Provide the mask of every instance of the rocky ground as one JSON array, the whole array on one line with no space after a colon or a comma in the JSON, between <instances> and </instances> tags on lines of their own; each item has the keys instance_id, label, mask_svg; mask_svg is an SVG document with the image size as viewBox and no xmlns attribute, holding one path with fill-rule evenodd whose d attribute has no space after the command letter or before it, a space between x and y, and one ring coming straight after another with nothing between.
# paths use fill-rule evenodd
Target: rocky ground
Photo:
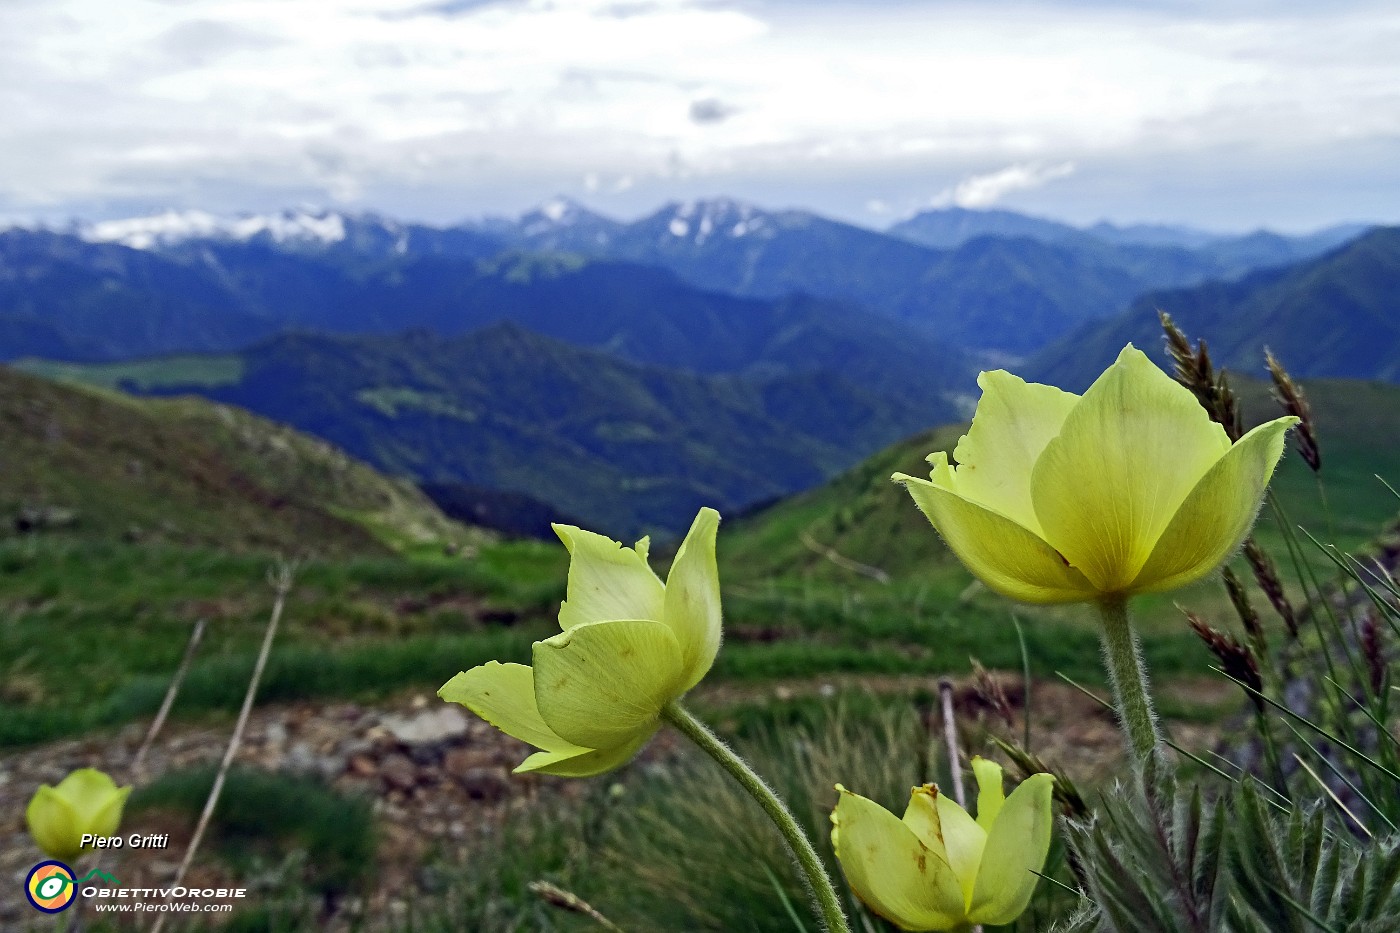
<instances>
[{"instance_id":1,"label":"rocky ground","mask_svg":"<svg viewBox=\"0 0 1400 933\"><path fill-rule=\"evenodd\" d=\"M255 710L236 763L262 769L317 776L339 791L370 797L379 824L377 885L373 903L352 902L337 906L344 913L395 909L390 891L410 889L414 868L427 851L447 852L470 848L514 807L525 804L546 785L554 795L573 793L571 782L509 773L530 750L457 707L420 695L378 709L347 703L325 705L301 704ZM74 768L90 766L105 770L122 782L130 781L130 760L143 736L145 723L110 734L100 734L7 754L0 761L0 881L7 893L0 901L0 929L17 929L36 916L21 897L15 898L30 867L41 858L25 831L23 813L27 800L41 783L55 784ZM147 812L124 821L121 833L170 833L168 848L103 853L100 864L129 887L170 883L191 834L187 819ZM232 727L227 721L205 726L172 725L148 755L144 770L153 777L175 770L219 762ZM204 859L186 883L202 885L249 884L248 879L230 878L216 860ZM78 870L92 867L86 859Z\"/></svg>"},{"instance_id":2,"label":"rocky ground","mask_svg":"<svg viewBox=\"0 0 1400 933\"><path fill-rule=\"evenodd\" d=\"M346 929L359 917L394 917L406 909L405 898L422 883L420 868L428 854L459 860L490 841L495 825L543 794L556 803L583 792L583 782L509 773L530 750L462 710L425 695L409 695L375 707L346 703L275 706L254 710L237 762L254 768L315 776L339 791L371 798L378 825L374 891L327 906L320 925ZM41 856L25 832L24 805L40 783L55 783L75 767L103 768L123 783L131 780L130 762L146 728L142 722L117 730L0 755L0 907L0 929L51 929L52 921L39 920L19 894L25 874ZM1036 685L1033 708L1036 749L1045 759L1090 787L1111 776L1119 759L1122 741L1110 717L1096 703L1061 683ZM121 833L169 833L168 848L104 853L98 863L128 886L169 885L192 832L188 816L146 811L126 820ZM205 724L173 723L149 752L144 770L150 777L220 760L232 725L224 720ZM700 701L713 708L765 698L785 700L804 693L830 695L855 684L881 692L934 687L933 681L915 683L906 678L835 678L743 688L721 686L706 693ZM278 877L240 877L206 852L185 882L197 886L247 886L253 892L275 888ZM1001 730L969 681L956 690L963 723L985 722ZM1176 724L1177 739L1192 748L1212 741L1209 726ZM677 740L664 730L644 753L651 758L675 755ZM1017 715L1022 698L1019 677L1000 677ZM93 865L90 856L77 868L84 872ZM1012 721L1010 732L1019 736L1020 722Z\"/></svg>"}]
</instances>

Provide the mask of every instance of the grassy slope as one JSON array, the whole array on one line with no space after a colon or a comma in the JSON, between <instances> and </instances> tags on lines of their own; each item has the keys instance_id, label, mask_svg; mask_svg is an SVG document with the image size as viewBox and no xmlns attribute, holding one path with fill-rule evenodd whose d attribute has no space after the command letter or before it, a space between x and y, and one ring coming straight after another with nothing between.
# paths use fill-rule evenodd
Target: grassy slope
<instances>
[{"instance_id":1,"label":"grassy slope","mask_svg":"<svg viewBox=\"0 0 1400 933\"><path fill-rule=\"evenodd\" d=\"M22 506L44 506L77 511L76 535L108 539L133 534L175 543L297 551L373 552L387 545L446 540L464 534L411 485L389 480L331 446L234 408L192 399L137 400L123 395L57 384L0 367L0 513L9 527Z\"/></svg>"},{"instance_id":2,"label":"grassy slope","mask_svg":"<svg viewBox=\"0 0 1400 933\"><path fill-rule=\"evenodd\" d=\"M83 384L119 391L126 384L144 393L168 385L200 386L209 388L236 383L242 378L243 368L241 357L230 355L191 355L160 357L108 363L73 363L54 360L31 358L17 360L11 365L16 369L58 381Z\"/></svg>"},{"instance_id":3,"label":"grassy slope","mask_svg":"<svg viewBox=\"0 0 1400 933\"><path fill-rule=\"evenodd\" d=\"M555 598L564 556L534 544L493 544L483 534L448 521L415 487L387 479L328 445L240 410L190 398L136 399L107 391L70 387L0 367L0 597L0 746L149 714L156 704L196 618L212 623L182 709L234 706L269 608L264 574L275 553L303 560L265 697L353 692L434 677L474 651L513 651L530 638L511 632L480 633L475 611L510 593L516 602L540 607ZM14 516L26 505L75 511L76 525L21 535L11 530ZM470 546L463 557L444 556L447 541Z\"/></svg>"}]
</instances>

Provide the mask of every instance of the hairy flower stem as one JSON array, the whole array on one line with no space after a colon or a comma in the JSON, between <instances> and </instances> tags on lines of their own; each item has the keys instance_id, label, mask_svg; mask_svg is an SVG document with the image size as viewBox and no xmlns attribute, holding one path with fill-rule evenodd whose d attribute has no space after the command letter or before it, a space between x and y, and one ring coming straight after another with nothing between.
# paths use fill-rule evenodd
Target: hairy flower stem
<instances>
[{"instance_id":1,"label":"hairy flower stem","mask_svg":"<svg viewBox=\"0 0 1400 933\"><path fill-rule=\"evenodd\" d=\"M1158 783L1165 774L1164 765L1163 742L1150 696L1147 673L1141 656L1139 643L1128 616L1126 600L1120 597L1108 597L1098 603L1103 623L1102 640L1119 719L1134 757L1134 768L1150 800L1156 796Z\"/></svg>"},{"instance_id":2,"label":"hairy flower stem","mask_svg":"<svg viewBox=\"0 0 1400 933\"><path fill-rule=\"evenodd\" d=\"M1175 858L1170 841L1174 834L1173 781L1164 752L1165 747L1151 699L1146 669L1142 659L1139 642L1128 615L1126 598L1109 596L1098 603L1103 623L1103 645L1119 718L1134 759L1134 769L1146 802L1149 820L1177 891L1187 928L1202 933L1207 929L1187 875Z\"/></svg>"},{"instance_id":3,"label":"hairy flower stem","mask_svg":"<svg viewBox=\"0 0 1400 933\"><path fill-rule=\"evenodd\" d=\"M663 708L662 718L679 730L722 766L760 805L779 829L802 870L829 933L851 933L851 929L842 909L839 897L815 849L785 804L750 766L702 723L673 700Z\"/></svg>"}]
</instances>

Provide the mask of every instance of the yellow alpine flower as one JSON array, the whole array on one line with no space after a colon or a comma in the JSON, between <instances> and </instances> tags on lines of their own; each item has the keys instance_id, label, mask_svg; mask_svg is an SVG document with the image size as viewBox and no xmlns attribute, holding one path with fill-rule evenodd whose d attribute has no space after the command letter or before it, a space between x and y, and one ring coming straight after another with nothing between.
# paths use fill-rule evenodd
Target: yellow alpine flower
<instances>
[{"instance_id":1,"label":"yellow alpine flower","mask_svg":"<svg viewBox=\"0 0 1400 933\"><path fill-rule=\"evenodd\" d=\"M39 848L53 859L70 860L80 855L84 849L81 843L83 835L110 836L117 832L126 800L133 789L129 786L119 788L108 774L91 768L84 768L72 772L55 787L43 784L28 803L25 815L30 834Z\"/></svg>"},{"instance_id":2,"label":"yellow alpine flower","mask_svg":"<svg viewBox=\"0 0 1400 933\"><path fill-rule=\"evenodd\" d=\"M1053 777L1038 773L1023 781L1009 797L1004 797L1001 766L979 757L971 762L979 787L976 819L930 784L914 788L902 821L880 805L836 785L841 796L831 818L833 847L851 888L867 907L907 931L961 930L976 924L1001 925L1010 923L1026 909L1047 856L1051 838Z\"/></svg>"},{"instance_id":3,"label":"yellow alpine flower","mask_svg":"<svg viewBox=\"0 0 1400 933\"><path fill-rule=\"evenodd\" d=\"M1233 553L1251 529L1270 477L1283 451L1286 431L1299 420L1289 416L1258 426L1232 445L1221 426L1210 419L1195 397L1130 344L1081 397L1047 385L1028 383L1004 371L983 372L977 382L983 391L970 429L954 450L955 467L944 452L932 453L930 480L895 474L957 557L989 588L1011 598L1032 603L1095 601L1183 587L1213 572Z\"/></svg>"},{"instance_id":4,"label":"yellow alpine flower","mask_svg":"<svg viewBox=\"0 0 1400 933\"><path fill-rule=\"evenodd\" d=\"M645 537L631 549L598 534L563 525L553 526L571 554L566 598L558 615L563 632L533 645L533 665L491 662L454 676L438 693L445 700L462 704L504 732L538 748L515 771L587 777L614 769L629 760L659 728L662 708L695 686L711 668L721 641L721 608L715 545L719 514L708 507L700 510L676 556L664 585L647 564L649 541Z\"/></svg>"}]
</instances>

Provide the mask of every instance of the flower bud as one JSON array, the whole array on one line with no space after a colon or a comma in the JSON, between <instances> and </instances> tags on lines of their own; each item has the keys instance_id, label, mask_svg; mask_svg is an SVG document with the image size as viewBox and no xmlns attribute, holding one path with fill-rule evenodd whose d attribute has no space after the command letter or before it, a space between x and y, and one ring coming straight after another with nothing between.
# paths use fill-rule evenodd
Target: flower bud
<instances>
[{"instance_id":1,"label":"flower bud","mask_svg":"<svg viewBox=\"0 0 1400 933\"><path fill-rule=\"evenodd\" d=\"M128 786L119 788L107 774L91 768L75 770L55 787L42 784L26 808L26 821L31 836L40 849L52 858L66 860L75 858L83 852L82 836L112 836L118 831L124 805L132 789Z\"/></svg>"}]
</instances>

